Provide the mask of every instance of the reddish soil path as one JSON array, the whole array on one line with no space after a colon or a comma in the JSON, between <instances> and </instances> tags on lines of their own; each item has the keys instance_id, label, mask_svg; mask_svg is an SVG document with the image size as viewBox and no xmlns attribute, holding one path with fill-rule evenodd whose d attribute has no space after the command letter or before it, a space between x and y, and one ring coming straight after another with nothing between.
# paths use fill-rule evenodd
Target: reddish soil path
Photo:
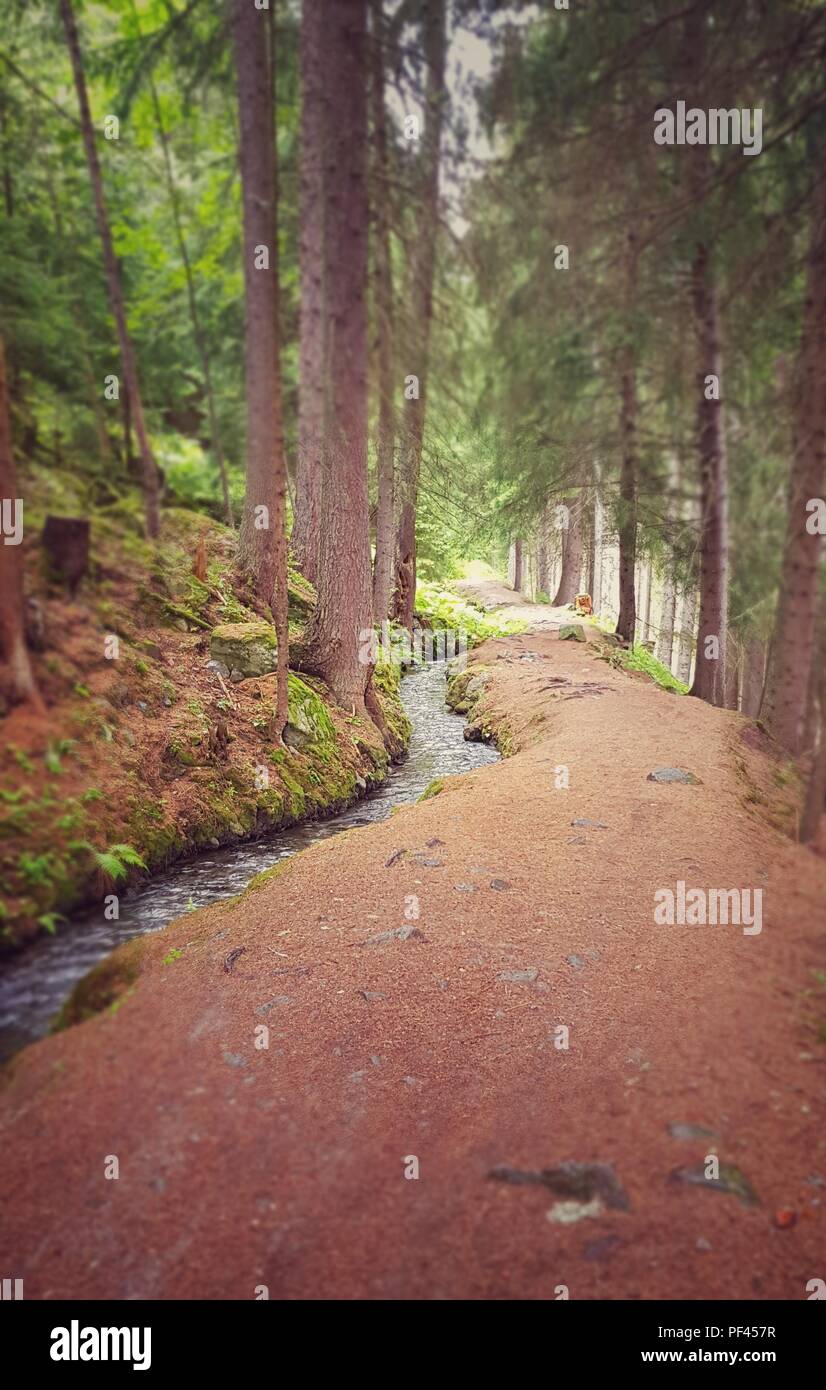
<instances>
[{"instance_id":1,"label":"reddish soil path","mask_svg":"<svg viewBox=\"0 0 826 1390\"><path fill-rule=\"evenodd\" d=\"M315 845L242 899L188 917L145 943L141 978L120 1009L30 1048L14 1064L2 1097L4 1273L24 1277L26 1297L251 1298L263 1283L272 1297L549 1299L564 1284L573 1298L805 1298L808 1280L825 1276L826 1129L823 1124L824 1049L811 1027L826 1015L826 995L811 971L826 967L823 861L767 824L779 770L742 735L747 721L614 671L587 648L545 632L490 643L473 657L493 668L485 706L492 720L504 710L517 755L448 783L441 794L374 826ZM738 926L656 926L653 893L682 879L691 886L764 888L763 932L747 937ZM490 1178L497 1165L533 1172L571 1162L608 1164L627 1201L589 1192ZM670 1178L714 1152L745 1175L760 1201ZM646 774L665 765L691 769L700 785L651 784ZM674 1137L670 1124L701 1126L719 1136ZM106 1155L119 1157L119 1180L104 1179ZM366 945L369 938L407 926L415 932ZM269 1026L269 1049L256 1049L256 1028ZM555 787L556 767L568 766L570 788ZM560 1024L569 1029L568 1050L555 1046ZM795 1224L780 1228L777 1211L792 1210ZM582 817L607 828L572 827Z\"/></svg>"}]
</instances>

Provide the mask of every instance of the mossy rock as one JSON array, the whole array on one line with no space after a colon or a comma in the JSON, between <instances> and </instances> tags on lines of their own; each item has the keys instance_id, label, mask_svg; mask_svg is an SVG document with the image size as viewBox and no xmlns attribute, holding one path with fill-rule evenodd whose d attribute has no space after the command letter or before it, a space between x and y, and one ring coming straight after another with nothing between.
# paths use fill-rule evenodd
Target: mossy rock
<instances>
[{"instance_id":1,"label":"mossy rock","mask_svg":"<svg viewBox=\"0 0 826 1390\"><path fill-rule=\"evenodd\" d=\"M299 677L290 671L288 678L288 721L284 730L284 741L299 752L307 747L327 744L335 740L335 727L323 700Z\"/></svg>"},{"instance_id":2,"label":"mossy rock","mask_svg":"<svg viewBox=\"0 0 826 1390\"><path fill-rule=\"evenodd\" d=\"M315 609L317 600L316 592L312 584L299 571L290 569L288 580L288 617L291 622L303 625Z\"/></svg>"},{"instance_id":3,"label":"mossy rock","mask_svg":"<svg viewBox=\"0 0 826 1390\"><path fill-rule=\"evenodd\" d=\"M559 640L574 640L578 642L586 642L586 636L583 627L578 624L564 624L559 631Z\"/></svg>"},{"instance_id":4,"label":"mossy rock","mask_svg":"<svg viewBox=\"0 0 826 1390\"><path fill-rule=\"evenodd\" d=\"M232 681L268 675L277 669L277 640L275 629L265 621L258 622L222 624L212 629L210 644L210 656L229 676Z\"/></svg>"}]
</instances>

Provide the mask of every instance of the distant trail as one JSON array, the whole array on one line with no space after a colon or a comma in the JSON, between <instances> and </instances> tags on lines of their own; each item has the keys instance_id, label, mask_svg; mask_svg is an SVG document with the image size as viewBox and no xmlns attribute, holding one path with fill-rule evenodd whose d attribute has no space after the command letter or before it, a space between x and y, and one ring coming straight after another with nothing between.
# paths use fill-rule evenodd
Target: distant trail
<instances>
[{"instance_id":1,"label":"distant trail","mask_svg":"<svg viewBox=\"0 0 826 1390\"><path fill-rule=\"evenodd\" d=\"M554 1299L563 1285L573 1298L807 1298L806 1282L824 1276L823 1050L810 1028L826 1011L812 969L824 969L824 863L771 828L776 770L743 717L664 692L597 659L597 649L536 631L487 643L471 656L488 688L471 717L500 728L517 755L446 782L442 792L380 824L315 845L234 905L220 904L143 941L142 975L120 1009L21 1053L2 1093L5 1273L25 1278L26 1297L251 1298L262 1283L273 1297ZM736 926L665 926L654 923L655 892L685 880L691 887L764 889L763 932L749 938ZM651 783L647 774L666 765L692 771L697 784ZM702 1166L716 1151L727 1192L708 1187ZM106 1155L119 1157L120 1179L104 1180Z\"/></svg>"},{"instance_id":2,"label":"distant trail","mask_svg":"<svg viewBox=\"0 0 826 1390\"><path fill-rule=\"evenodd\" d=\"M572 619L571 609L532 603L522 594L497 581L479 581L466 580L457 582L452 586L458 593L481 602L487 609L507 608L506 618L529 622L533 628L555 629Z\"/></svg>"}]
</instances>

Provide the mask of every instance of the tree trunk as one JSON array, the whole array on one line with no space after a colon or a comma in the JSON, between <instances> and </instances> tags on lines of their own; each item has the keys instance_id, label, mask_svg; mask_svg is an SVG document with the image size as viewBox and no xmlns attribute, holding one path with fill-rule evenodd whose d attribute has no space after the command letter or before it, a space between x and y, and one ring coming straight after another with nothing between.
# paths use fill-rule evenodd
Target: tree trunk
<instances>
[{"instance_id":1,"label":"tree trunk","mask_svg":"<svg viewBox=\"0 0 826 1390\"><path fill-rule=\"evenodd\" d=\"M537 525L537 588L538 592L548 597L550 577L549 556L548 514L546 505L541 511Z\"/></svg>"},{"instance_id":2,"label":"tree trunk","mask_svg":"<svg viewBox=\"0 0 826 1390\"><path fill-rule=\"evenodd\" d=\"M29 702L42 712L43 705L35 683L25 637L25 603L23 582L22 535L15 544L10 543L9 528L4 527L0 540L0 648L7 674L3 685L12 703ZM17 515L22 527L22 501L18 493L13 454L4 345L0 337L0 505L14 509L18 500L21 506Z\"/></svg>"},{"instance_id":3,"label":"tree trunk","mask_svg":"<svg viewBox=\"0 0 826 1390\"><path fill-rule=\"evenodd\" d=\"M615 632L632 645L636 639L636 605L634 583L636 559L637 516L636 447L637 392L634 342L629 341L623 349L621 369L620 393L621 397L620 430L621 449L618 522L620 609ZM626 306L629 334L631 330L631 314L636 296L637 252L635 233L629 231L626 264Z\"/></svg>"},{"instance_id":4,"label":"tree trunk","mask_svg":"<svg viewBox=\"0 0 826 1390\"><path fill-rule=\"evenodd\" d=\"M668 462L668 499L666 513L666 543L667 549L663 572L663 592L656 652L657 659L670 670L672 662L676 616L677 583L673 542L673 532L679 511L678 499L680 479L679 461L669 455Z\"/></svg>"},{"instance_id":5,"label":"tree trunk","mask_svg":"<svg viewBox=\"0 0 826 1390\"><path fill-rule=\"evenodd\" d=\"M134 350L128 328L119 268L113 246L84 74L80 45L71 0L60 0L60 8L73 70L88 167L93 190L98 228L101 240L111 308L116 325L125 382L130 404L130 415L137 434L141 458L141 473L148 535L153 538L158 536L160 528L158 472L146 429Z\"/></svg>"},{"instance_id":6,"label":"tree trunk","mask_svg":"<svg viewBox=\"0 0 826 1390\"><path fill-rule=\"evenodd\" d=\"M279 356L279 313L272 82L275 55L268 55L267 12L258 11L245 0L233 0L233 24L240 125L240 156L243 205L245 306L245 363L247 426L246 494L239 542L238 565L259 601L273 609L278 640L278 690L275 723L279 738L287 718L289 653L286 533L286 479ZM269 261L262 265L264 250Z\"/></svg>"},{"instance_id":7,"label":"tree trunk","mask_svg":"<svg viewBox=\"0 0 826 1390\"><path fill-rule=\"evenodd\" d=\"M514 549L514 567L513 588L516 593L521 592L523 581L523 544L521 538L516 538L513 543Z\"/></svg>"},{"instance_id":8,"label":"tree trunk","mask_svg":"<svg viewBox=\"0 0 826 1390\"><path fill-rule=\"evenodd\" d=\"M643 612L641 641L648 642L651 638L651 615L653 568L650 557L641 569L640 581L641 597L642 597L644 583L645 602L640 604Z\"/></svg>"},{"instance_id":9,"label":"tree trunk","mask_svg":"<svg viewBox=\"0 0 826 1390\"><path fill-rule=\"evenodd\" d=\"M792 755L801 751L809 670L813 660L819 565L823 537L806 529L813 521L806 507L810 499L823 498L826 492L826 188L825 149L821 145L811 224L804 317L799 359L789 502L780 593L763 719L776 738Z\"/></svg>"},{"instance_id":10,"label":"tree trunk","mask_svg":"<svg viewBox=\"0 0 826 1390\"><path fill-rule=\"evenodd\" d=\"M766 652L764 643L758 638L749 638L745 648L742 679L741 706L743 714L756 719L760 711L765 671Z\"/></svg>"},{"instance_id":11,"label":"tree trunk","mask_svg":"<svg viewBox=\"0 0 826 1390\"><path fill-rule=\"evenodd\" d=\"M416 587L416 518L425 416L433 286L438 220L439 165L445 95L444 82L446 47L446 0L423 0L423 44L426 70L425 113L420 160L419 231L413 247L410 278L409 311L410 339L404 377L416 376L419 388L405 398L399 489L400 499L394 608L397 621L411 631Z\"/></svg>"},{"instance_id":12,"label":"tree trunk","mask_svg":"<svg viewBox=\"0 0 826 1390\"><path fill-rule=\"evenodd\" d=\"M741 663L740 647L730 631L727 636L726 651L724 706L730 710L738 710L740 701Z\"/></svg>"},{"instance_id":13,"label":"tree trunk","mask_svg":"<svg viewBox=\"0 0 826 1390\"><path fill-rule=\"evenodd\" d=\"M329 385L324 427L317 607L308 629L305 667L324 677L340 705L362 711L372 667L360 647L372 629L367 463L367 330L365 300L367 272L368 201L366 183L367 114L366 89L366 0L319 0L325 42L326 102L323 132L325 349Z\"/></svg>"},{"instance_id":14,"label":"tree trunk","mask_svg":"<svg viewBox=\"0 0 826 1390\"><path fill-rule=\"evenodd\" d=\"M582 560L582 509L580 495L569 507L568 529L563 536L561 571L558 587L553 602L555 606L564 606L573 602L580 591Z\"/></svg>"},{"instance_id":15,"label":"tree trunk","mask_svg":"<svg viewBox=\"0 0 826 1390\"><path fill-rule=\"evenodd\" d=\"M601 611L604 563L604 508L602 490L601 463L594 462L594 515L593 538L594 565L592 599L593 612L597 614Z\"/></svg>"},{"instance_id":16,"label":"tree trunk","mask_svg":"<svg viewBox=\"0 0 826 1390\"><path fill-rule=\"evenodd\" d=\"M373 616L379 623L389 616L395 553L394 501L395 486L394 469L395 424L394 411L394 374L392 303L392 274L387 196L389 177L384 82L382 0L371 0L371 97L374 155L374 186L372 200L375 232L374 273L376 312L378 335L377 349L379 406L377 447L378 487L376 518L376 542L373 579Z\"/></svg>"},{"instance_id":17,"label":"tree trunk","mask_svg":"<svg viewBox=\"0 0 826 1390\"><path fill-rule=\"evenodd\" d=\"M816 838L825 809L826 797L826 598L821 598L817 623L816 641L817 649L817 671L812 667L816 734L799 838L804 842L809 842Z\"/></svg>"},{"instance_id":18,"label":"tree trunk","mask_svg":"<svg viewBox=\"0 0 826 1390\"><path fill-rule=\"evenodd\" d=\"M707 246L699 245L693 268L694 309L697 339L698 443L701 490L700 614L694 679L690 693L720 707L725 704L728 574L727 460L723 408L721 399L706 399L707 378L712 375L720 386L723 379L717 302Z\"/></svg>"},{"instance_id":19,"label":"tree trunk","mask_svg":"<svg viewBox=\"0 0 826 1390\"><path fill-rule=\"evenodd\" d=\"M323 29L323 3L302 4L300 41L301 101L299 210L300 243L299 248L300 291L299 344L298 443L296 474L296 498L291 543L295 563L311 582L317 582L322 482L322 451L325 405L324 368L324 292L323 156L325 35Z\"/></svg>"},{"instance_id":20,"label":"tree trunk","mask_svg":"<svg viewBox=\"0 0 826 1390\"><path fill-rule=\"evenodd\" d=\"M694 651L694 639L697 605L697 591L693 584L683 593L680 624L677 669L677 677L683 684L688 685L691 677L692 659Z\"/></svg>"}]
</instances>

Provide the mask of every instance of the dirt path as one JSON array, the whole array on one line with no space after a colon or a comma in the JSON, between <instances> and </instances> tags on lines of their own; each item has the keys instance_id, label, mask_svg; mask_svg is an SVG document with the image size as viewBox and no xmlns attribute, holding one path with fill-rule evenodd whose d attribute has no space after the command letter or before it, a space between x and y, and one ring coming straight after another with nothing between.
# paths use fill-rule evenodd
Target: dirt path
<instances>
[{"instance_id":1,"label":"dirt path","mask_svg":"<svg viewBox=\"0 0 826 1390\"><path fill-rule=\"evenodd\" d=\"M2 1097L5 1274L25 1277L26 1297L251 1298L265 1284L271 1297L553 1299L564 1285L572 1298L805 1298L808 1280L825 1276L826 1129L823 1124L824 1049L810 1027L826 1013L826 996L811 971L826 967L823 862L767 825L779 773L739 716L669 694L598 661L595 650L541 631L486 644L473 658L488 667L484 711L493 724L505 716L515 756L447 783L444 792L381 823L316 845L238 901L192 915L143 944L142 976L119 1009L28 1049L15 1063ZM764 889L762 933L748 937L736 926L661 926L654 923L654 892L684 880L689 886ZM759 1201L673 1178L716 1152L735 1186L747 1179ZM663 765L690 769L699 784L652 784L646 776ZM519 1178L574 1162L606 1169L556 1171L550 1184ZM117 1182L103 1176L110 1155L120 1162Z\"/></svg>"},{"instance_id":2,"label":"dirt path","mask_svg":"<svg viewBox=\"0 0 826 1390\"><path fill-rule=\"evenodd\" d=\"M557 629L563 624L572 621L571 609L531 603L521 592L515 591L503 583L489 580L465 580L455 582L453 588L464 597L478 601L489 611L502 610L504 617L529 623L532 630Z\"/></svg>"}]
</instances>

